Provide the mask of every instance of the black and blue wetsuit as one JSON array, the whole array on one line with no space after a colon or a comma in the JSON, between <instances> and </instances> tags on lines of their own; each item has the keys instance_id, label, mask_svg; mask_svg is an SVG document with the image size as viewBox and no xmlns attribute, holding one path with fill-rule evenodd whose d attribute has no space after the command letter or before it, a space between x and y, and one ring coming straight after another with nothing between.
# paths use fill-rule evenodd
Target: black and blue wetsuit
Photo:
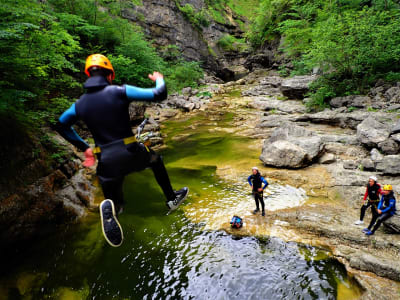
<instances>
[{"instance_id":1,"label":"black and blue wetsuit","mask_svg":"<svg viewBox=\"0 0 400 300\"><path fill-rule=\"evenodd\" d=\"M164 79L157 79L155 88L143 88L127 85L119 86L110 84L104 76L92 76L84 84L86 92L67 110L61 116L57 125L57 131L67 140L83 152L90 147L73 129L72 125L79 120L83 120L94 138L95 144L102 150L97 155L98 161L97 172L105 197L112 200L118 205L123 205L122 187L124 176L134 171L139 171L151 167L159 184L168 200L174 199L175 195L161 157L152 150L137 142L125 143L125 139L133 136L129 114L129 103L136 100L156 101L165 99L167 95Z\"/></svg>"},{"instance_id":2,"label":"black and blue wetsuit","mask_svg":"<svg viewBox=\"0 0 400 300\"><path fill-rule=\"evenodd\" d=\"M261 204L262 208L262 212L265 212L265 206L263 198L263 192L259 192L258 189L261 188L263 182L265 184L262 188L263 190L268 186L268 182L261 176L259 172L258 171L256 175L253 174L248 177L248 182L251 187L252 185L252 190L256 204L256 210L259 211L259 201Z\"/></svg>"},{"instance_id":3,"label":"black and blue wetsuit","mask_svg":"<svg viewBox=\"0 0 400 300\"><path fill-rule=\"evenodd\" d=\"M372 233L373 233L379 228L382 223L394 215L396 211L396 200L392 191L391 193L387 195L383 195L378 205L378 209L381 210L381 214L377 216L373 216L373 217L368 227L370 231L375 222L377 219L377 221L373 229L372 228Z\"/></svg>"}]
</instances>

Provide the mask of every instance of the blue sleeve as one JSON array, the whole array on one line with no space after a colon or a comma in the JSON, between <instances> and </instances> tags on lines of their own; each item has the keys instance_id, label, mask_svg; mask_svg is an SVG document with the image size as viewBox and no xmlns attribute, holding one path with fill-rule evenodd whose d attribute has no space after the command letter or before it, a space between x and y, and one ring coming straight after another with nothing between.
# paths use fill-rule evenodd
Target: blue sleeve
<instances>
[{"instance_id":1,"label":"blue sleeve","mask_svg":"<svg viewBox=\"0 0 400 300\"><path fill-rule=\"evenodd\" d=\"M266 178L265 180L262 176L261 178L262 182L266 185L263 186L263 190L268 186L268 182L266 180Z\"/></svg>"},{"instance_id":2,"label":"blue sleeve","mask_svg":"<svg viewBox=\"0 0 400 300\"><path fill-rule=\"evenodd\" d=\"M381 209L383 201L383 197L382 195L380 202L379 201L377 209Z\"/></svg>"},{"instance_id":3,"label":"blue sleeve","mask_svg":"<svg viewBox=\"0 0 400 300\"><path fill-rule=\"evenodd\" d=\"M163 79L160 78L156 80L156 87L154 88L141 88L134 86L129 85L125 85L126 94L127 98L131 101L136 100L141 101L139 100L157 101L166 99L167 95L167 92L165 83Z\"/></svg>"},{"instance_id":4,"label":"blue sleeve","mask_svg":"<svg viewBox=\"0 0 400 300\"><path fill-rule=\"evenodd\" d=\"M248 180L249 185L252 186L251 179L251 175L250 175L247 180Z\"/></svg>"},{"instance_id":5,"label":"blue sleeve","mask_svg":"<svg viewBox=\"0 0 400 300\"><path fill-rule=\"evenodd\" d=\"M390 211L391 211L394 206L395 202L395 201L394 199L390 199L389 206L387 207L383 210L381 210L383 214L384 213Z\"/></svg>"},{"instance_id":6,"label":"blue sleeve","mask_svg":"<svg viewBox=\"0 0 400 300\"><path fill-rule=\"evenodd\" d=\"M75 107L75 103L61 115L56 125L56 129L59 134L69 142L82 151L84 151L90 147L76 132L71 126L78 120L76 113Z\"/></svg>"}]
</instances>

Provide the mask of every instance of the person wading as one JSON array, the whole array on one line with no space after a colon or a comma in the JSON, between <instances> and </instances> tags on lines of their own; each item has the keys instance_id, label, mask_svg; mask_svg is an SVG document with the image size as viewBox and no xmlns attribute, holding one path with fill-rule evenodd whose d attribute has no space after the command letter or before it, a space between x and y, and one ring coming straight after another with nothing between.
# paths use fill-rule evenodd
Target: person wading
<instances>
[{"instance_id":1,"label":"person wading","mask_svg":"<svg viewBox=\"0 0 400 300\"><path fill-rule=\"evenodd\" d=\"M379 197L381 194L381 187L377 182L377 178L374 176L370 176L369 179L364 196L363 201L364 202L361 208L360 217L361 218L354 223L355 225L359 225L364 224L363 219L368 208L369 207L371 207L372 218L376 218L378 215L377 210L377 206L379 202Z\"/></svg>"},{"instance_id":2,"label":"person wading","mask_svg":"<svg viewBox=\"0 0 400 300\"><path fill-rule=\"evenodd\" d=\"M261 203L262 211L262 216L265 216L265 206L263 198L263 190L268 186L268 182L261 176L257 167L253 167L252 169L252 173L253 174L248 177L248 182L252 189L252 193L254 197L256 204L256 208L253 212L253 214L255 214L260 211L259 206L259 202ZM264 183L264 185L262 188L262 183Z\"/></svg>"},{"instance_id":3,"label":"person wading","mask_svg":"<svg viewBox=\"0 0 400 300\"><path fill-rule=\"evenodd\" d=\"M84 85L86 92L67 110L61 115L55 129L68 141L84 153L86 159L83 164L86 168L95 165L95 154L99 162L96 171L106 200L100 204L100 211L103 234L112 247L121 245L123 240L123 233L115 212L121 213L124 202L122 189L124 177L132 172L151 168L166 198L166 204L170 211L178 208L188 194L187 186L175 192L171 185L170 180L161 157L151 149L136 140L131 129L129 113L129 103L133 101L159 101L167 98L167 90L162 74L158 72L149 75L149 79L156 83L155 88L141 88L129 85L116 86L111 84L115 77L115 73L112 65L108 58L100 54L93 54L86 59L85 72L88 78ZM96 147L92 150L89 146L74 130L71 126L81 119L87 126L93 137Z\"/></svg>"}]
</instances>

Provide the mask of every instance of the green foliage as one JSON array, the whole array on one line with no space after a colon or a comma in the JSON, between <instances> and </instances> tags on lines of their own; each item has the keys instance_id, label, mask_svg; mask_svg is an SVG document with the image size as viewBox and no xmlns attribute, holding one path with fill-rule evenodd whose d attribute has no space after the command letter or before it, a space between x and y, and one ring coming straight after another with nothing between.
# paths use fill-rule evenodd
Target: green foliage
<instances>
[{"instance_id":1,"label":"green foliage","mask_svg":"<svg viewBox=\"0 0 400 300\"><path fill-rule=\"evenodd\" d=\"M116 72L115 84L127 83L147 87L155 85L146 76L156 70L160 71L171 76L169 90L173 91L180 88L183 84L194 86L202 74L199 64L184 63L181 52L176 46L170 46L160 55L145 38L138 26L121 17L123 10L134 5L143 5L141 0L72 0L68 1L62 0L35 1L23 0L15 1L3 0L0 9L0 76L0 115L12 115L18 120L31 126L39 126L55 122L63 111L71 105L82 92L83 71L85 58L91 53L102 53L110 57ZM200 25L204 25L204 12L193 14Z\"/></svg>"},{"instance_id":2,"label":"green foliage","mask_svg":"<svg viewBox=\"0 0 400 300\"><path fill-rule=\"evenodd\" d=\"M182 60L182 61L171 64L168 67L165 71L166 79L166 83L170 90L174 91L178 91L185 87L189 86L193 88L197 86L197 81L201 78L203 78L203 71L200 66L199 62L187 62Z\"/></svg>"},{"instance_id":3,"label":"green foliage","mask_svg":"<svg viewBox=\"0 0 400 300\"><path fill-rule=\"evenodd\" d=\"M192 5L188 4L186 4L183 6L180 5L179 1L175 1L178 8L183 14L184 17L193 25L199 30L201 31L203 27L207 27L210 23L208 14L207 13L204 9L198 12L196 12L196 11Z\"/></svg>"},{"instance_id":4,"label":"green foliage","mask_svg":"<svg viewBox=\"0 0 400 300\"><path fill-rule=\"evenodd\" d=\"M224 34L217 42L217 45L222 49L225 51L229 51L240 52L244 51L248 49L247 45L243 39L238 39L228 34Z\"/></svg>"},{"instance_id":5,"label":"green foliage","mask_svg":"<svg viewBox=\"0 0 400 300\"><path fill-rule=\"evenodd\" d=\"M363 93L380 78L390 81L400 80L400 7L398 3L389 0L385 1L381 0L367 2L362 0L327 2L320 0L316 1L304 0L263 0L258 11L258 15L254 20L249 37L254 46L260 46L267 41L282 36L282 49L293 62L294 68L292 75L309 73L314 67L319 67L324 77L312 86L312 105L324 106L331 97L338 96Z\"/></svg>"}]
</instances>

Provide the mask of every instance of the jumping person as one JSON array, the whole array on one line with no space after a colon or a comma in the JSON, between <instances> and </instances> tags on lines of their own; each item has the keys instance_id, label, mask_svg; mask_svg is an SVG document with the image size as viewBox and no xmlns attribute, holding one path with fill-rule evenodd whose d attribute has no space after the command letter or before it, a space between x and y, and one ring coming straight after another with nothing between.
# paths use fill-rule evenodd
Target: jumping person
<instances>
[{"instance_id":1,"label":"jumping person","mask_svg":"<svg viewBox=\"0 0 400 300\"><path fill-rule=\"evenodd\" d=\"M379 214L379 218L377 217L372 219L368 227L362 231L367 235L373 235L378 228L379 228L382 223L394 215L396 211L396 200L394 195L392 186L390 184L384 185L382 193L383 194L377 208L377 213ZM374 227L372 227L377 219L377 221Z\"/></svg>"},{"instance_id":2,"label":"jumping person","mask_svg":"<svg viewBox=\"0 0 400 300\"><path fill-rule=\"evenodd\" d=\"M259 206L259 202L261 203L262 211L262 216L265 216L265 206L263 198L263 190L268 186L268 182L261 176L257 167L253 167L252 169L252 173L253 174L248 177L248 182L251 188L252 188L252 192L256 203L256 208L253 212L253 214L255 214L260 211ZM262 188L262 183L264 183L264 185Z\"/></svg>"},{"instance_id":3,"label":"jumping person","mask_svg":"<svg viewBox=\"0 0 400 300\"><path fill-rule=\"evenodd\" d=\"M374 176L370 176L369 179L364 196L360 214L360 219L358 220L353 224L358 225L364 224L363 219L365 215L366 210L370 207L371 207L372 218L377 218L378 216L377 210L377 206L379 202L379 197L381 194L381 187L377 182L377 178Z\"/></svg>"},{"instance_id":4,"label":"jumping person","mask_svg":"<svg viewBox=\"0 0 400 300\"><path fill-rule=\"evenodd\" d=\"M128 85L112 85L112 81L115 77L115 72L108 58L100 54L93 54L86 59L85 72L88 78L84 85L86 91L71 107L62 114L56 126L58 132L68 141L84 153L86 159L83 164L86 168L95 165L95 153L98 160L97 170L96 171L106 200L101 203L100 210L103 232L106 239L112 246L119 246L123 239L123 233L116 216L116 212L121 213L124 202L122 189L124 177L130 173L150 167L166 198L166 205L171 210L176 210L188 194L188 188L184 187L178 191L174 191L170 184L170 180L161 157L151 149L136 140L131 129L129 113L129 103L133 101L159 101L167 98L167 90L162 74L158 72L149 75L149 79L156 83L156 87L146 89ZM86 124L94 139L96 147L92 150L89 146L74 130L71 126L78 120L82 120Z\"/></svg>"}]
</instances>

